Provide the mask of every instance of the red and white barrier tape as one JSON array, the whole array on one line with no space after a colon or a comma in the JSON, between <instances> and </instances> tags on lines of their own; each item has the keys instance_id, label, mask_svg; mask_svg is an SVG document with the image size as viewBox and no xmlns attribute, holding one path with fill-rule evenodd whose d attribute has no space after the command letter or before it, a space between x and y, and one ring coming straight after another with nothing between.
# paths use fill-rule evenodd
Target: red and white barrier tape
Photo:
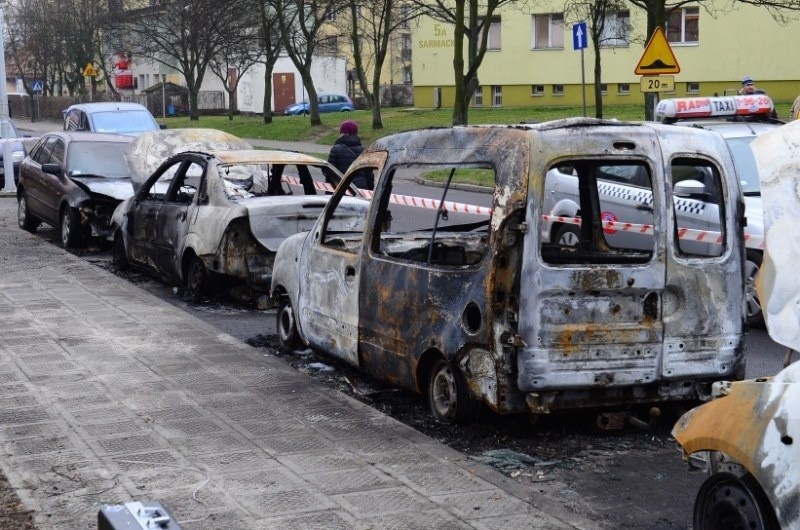
<instances>
[{"instance_id":1,"label":"red and white barrier tape","mask_svg":"<svg viewBox=\"0 0 800 530\"><path fill-rule=\"evenodd\" d=\"M491 208L464 203L437 200L403 195L393 194L389 197L391 203L414 207L429 209L438 209L442 207L449 212L483 215L489 216L493 212ZM684 240L713 243L719 246L722 242L721 232L684 228L678 228L678 238ZM611 234L618 232L631 232L648 235L654 235L653 225L628 223L617 221L603 221L602 225L605 232ZM544 214L541 218L545 221L567 224L580 225L582 220L578 217L569 217ZM764 249L764 236L745 233L744 237L747 248ZM331 192L335 190L333 186L326 182L314 181L315 189ZM297 177L285 176L281 179L290 185L302 186ZM360 190L361 195L366 198L372 198L373 192L369 190Z\"/></svg>"}]
</instances>

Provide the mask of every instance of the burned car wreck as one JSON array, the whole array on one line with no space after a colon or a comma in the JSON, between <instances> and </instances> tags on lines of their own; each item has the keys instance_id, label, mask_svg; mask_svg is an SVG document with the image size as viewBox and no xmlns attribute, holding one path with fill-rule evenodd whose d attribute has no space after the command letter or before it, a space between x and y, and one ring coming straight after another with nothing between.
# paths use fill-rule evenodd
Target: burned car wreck
<instances>
[{"instance_id":1,"label":"burned car wreck","mask_svg":"<svg viewBox=\"0 0 800 530\"><path fill-rule=\"evenodd\" d=\"M495 412L537 414L582 408L623 409L640 405L708 399L713 381L743 376L743 202L736 178L722 178L735 170L722 137L706 131L682 130L659 124L638 124L586 119L572 119L527 126L494 126L415 131L389 136L373 143L348 171L344 185L362 168L378 174L374 194L351 198L338 188L309 233L289 237L277 251L272 279L272 294L278 304L278 335L285 348L305 344L346 362L375 377L427 396L433 416L447 422L469 421L482 404ZM718 189L722 207L715 208L716 231L702 231L713 244L693 246L698 230L679 226L671 182L689 169L702 169ZM601 195L602 179L632 172L646 173L649 201L641 206L645 219L608 218ZM545 208L547 175L557 167L576 175L579 210L574 217L552 218ZM450 199L461 171L491 171L495 185L485 204L464 204ZM427 188L427 195L410 197L402 193L408 174L445 169L449 175L444 188ZM575 226L568 245L557 236L565 225ZM608 235L625 229L638 235L613 242ZM680 189L703 188L702 183L682 180Z\"/></svg>"},{"instance_id":2,"label":"burned car wreck","mask_svg":"<svg viewBox=\"0 0 800 530\"><path fill-rule=\"evenodd\" d=\"M333 176L338 184L340 176L334 168L317 158L299 153L254 150L245 141L220 131L201 129L174 130L143 133L131 145L127 155L136 193L115 210L113 221L113 259L118 268L135 267L153 274L163 280L185 286L191 296L200 297L237 284L246 286L255 300L263 304L270 284L273 257L280 243L289 235L310 229L328 199L323 190L334 188L325 179Z\"/></svg>"},{"instance_id":3,"label":"burned car wreck","mask_svg":"<svg viewBox=\"0 0 800 530\"><path fill-rule=\"evenodd\" d=\"M700 530L723 528L786 529L800 527L800 442L800 405L800 363L794 362L772 377L735 382L723 381L715 385L714 400L688 412L674 425L673 434L690 466L704 470L709 475L698 492L694 506L693 529ZM760 136L751 143L757 160L763 200L766 244L763 264L757 280L757 287L768 331L772 339L788 348L787 362L800 350L800 285L796 279L800 248L796 235L800 217L800 122L793 122Z\"/></svg>"}]
</instances>

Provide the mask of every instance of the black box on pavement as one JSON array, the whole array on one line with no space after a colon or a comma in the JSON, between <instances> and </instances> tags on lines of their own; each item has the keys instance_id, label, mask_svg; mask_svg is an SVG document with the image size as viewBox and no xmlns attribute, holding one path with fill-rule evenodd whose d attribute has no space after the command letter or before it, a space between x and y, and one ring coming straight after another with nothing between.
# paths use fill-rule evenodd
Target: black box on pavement
<instances>
[{"instance_id":1,"label":"black box on pavement","mask_svg":"<svg viewBox=\"0 0 800 530\"><path fill-rule=\"evenodd\" d=\"M179 525L172 518L161 504L157 502L131 502L123 504L106 506L98 512L98 530L181 530Z\"/></svg>"}]
</instances>

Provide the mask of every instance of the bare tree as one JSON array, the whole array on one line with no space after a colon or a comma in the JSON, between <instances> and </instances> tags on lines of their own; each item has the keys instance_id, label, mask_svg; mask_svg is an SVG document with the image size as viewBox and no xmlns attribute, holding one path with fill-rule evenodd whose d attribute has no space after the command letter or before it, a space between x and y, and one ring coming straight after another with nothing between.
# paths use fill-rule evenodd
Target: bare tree
<instances>
[{"instance_id":1,"label":"bare tree","mask_svg":"<svg viewBox=\"0 0 800 530\"><path fill-rule=\"evenodd\" d=\"M126 11L122 20L115 28L115 37L122 49L130 49L135 56L144 57L178 71L184 77L189 93L189 120L199 120L198 95L209 64L215 56L245 28L251 27L249 20L248 4L246 0L227 0L223 6L216 0L180 0L159 3L153 6L136 10Z\"/></svg>"},{"instance_id":2,"label":"bare tree","mask_svg":"<svg viewBox=\"0 0 800 530\"><path fill-rule=\"evenodd\" d=\"M453 25L453 39L454 57L453 61L455 80L455 99L453 113L453 125L467 125L469 103L479 83L478 71L486 52L489 32L497 10L503 6L518 3L518 0L411 0L422 14L444 23ZM465 41L467 58L464 57Z\"/></svg>"},{"instance_id":3,"label":"bare tree","mask_svg":"<svg viewBox=\"0 0 800 530\"><path fill-rule=\"evenodd\" d=\"M236 100L235 96L241 77L255 64L259 61L260 49L260 27L256 24L242 29L236 35L232 35L230 39L220 47L219 51L214 55L209 63L209 67L213 74L221 80L228 95L228 114L229 120L233 120Z\"/></svg>"},{"instance_id":4,"label":"bare tree","mask_svg":"<svg viewBox=\"0 0 800 530\"><path fill-rule=\"evenodd\" d=\"M283 47L299 72L308 96L310 111L310 125L321 125L317 95L311 73L312 61L319 47L331 50L336 48L337 35L320 31L337 12L339 0L269 0L276 11Z\"/></svg>"},{"instance_id":5,"label":"bare tree","mask_svg":"<svg viewBox=\"0 0 800 530\"><path fill-rule=\"evenodd\" d=\"M272 94L273 90L272 75L273 70L282 49L280 37L280 30L276 10L265 2L257 0L259 17L260 31L259 35L260 39L261 61L265 67L264 78L263 120L265 124L271 123L273 114L272 103Z\"/></svg>"},{"instance_id":6,"label":"bare tree","mask_svg":"<svg viewBox=\"0 0 800 530\"><path fill-rule=\"evenodd\" d=\"M625 0L570 0L565 5L565 14L577 21L586 21L588 34L594 49L594 79L593 88L595 104L595 117L603 118L602 73L601 52L603 47L618 41L628 41L630 34L629 14L625 9Z\"/></svg>"},{"instance_id":7,"label":"bare tree","mask_svg":"<svg viewBox=\"0 0 800 530\"><path fill-rule=\"evenodd\" d=\"M372 113L372 129L383 129L380 104L381 74L395 34L416 17L416 10L411 9L401 0L386 0L382 2L368 3L361 0L347 0L347 11L349 12L347 32L351 43L355 74L359 82L359 86Z\"/></svg>"}]
</instances>

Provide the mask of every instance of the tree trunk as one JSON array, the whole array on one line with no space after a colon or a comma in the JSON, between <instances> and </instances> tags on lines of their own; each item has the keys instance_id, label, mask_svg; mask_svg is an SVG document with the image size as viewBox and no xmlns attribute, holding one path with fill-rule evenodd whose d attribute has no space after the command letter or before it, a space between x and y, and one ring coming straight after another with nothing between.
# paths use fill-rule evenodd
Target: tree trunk
<instances>
[{"instance_id":1,"label":"tree trunk","mask_svg":"<svg viewBox=\"0 0 800 530\"><path fill-rule=\"evenodd\" d=\"M266 125L272 123L272 93L273 89L272 82L272 65L268 64L265 68L264 83L265 88L263 102L263 121Z\"/></svg>"}]
</instances>

